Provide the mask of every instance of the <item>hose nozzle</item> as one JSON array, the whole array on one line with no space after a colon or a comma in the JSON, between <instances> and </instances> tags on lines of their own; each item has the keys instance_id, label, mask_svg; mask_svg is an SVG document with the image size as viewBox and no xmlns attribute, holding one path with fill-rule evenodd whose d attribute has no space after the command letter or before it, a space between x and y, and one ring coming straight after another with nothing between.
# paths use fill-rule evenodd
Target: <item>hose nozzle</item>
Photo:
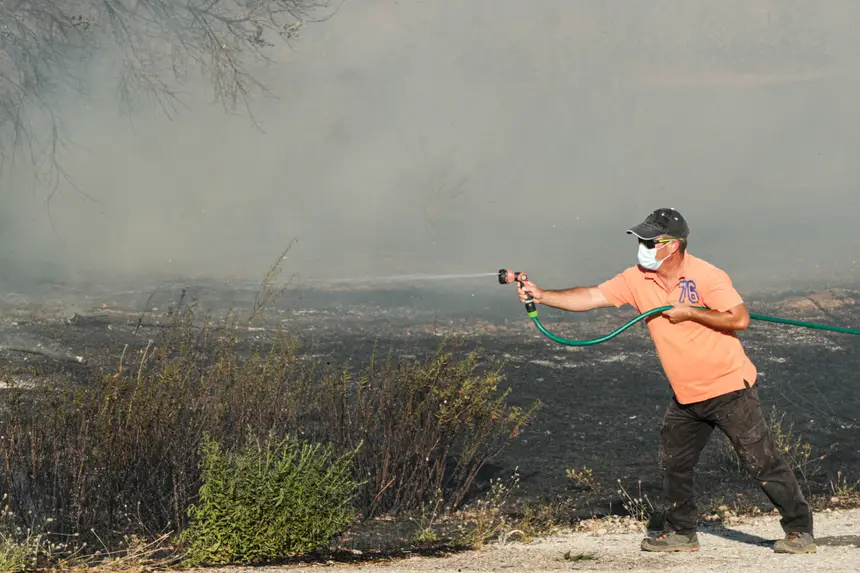
<instances>
[{"instance_id":1,"label":"hose nozzle","mask_svg":"<svg viewBox=\"0 0 860 573\"><path fill-rule=\"evenodd\" d=\"M524 281L528 280L527 276L525 272L514 271L506 269L500 269L498 275L499 284L510 284L513 282L519 282L520 287L524 287ZM530 317L535 318L537 315L537 310L533 299L530 293L527 293L529 297L525 302L526 310Z\"/></svg>"},{"instance_id":2,"label":"hose nozzle","mask_svg":"<svg viewBox=\"0 0 860 573\"><path fill-rule=\"evenodd\" d=\"M498 279L500 284L509 284L513 282L517 281L521 282L519 276L524 273L504 269L500 269L498 275Z\"/></svg>"}]
</instances>

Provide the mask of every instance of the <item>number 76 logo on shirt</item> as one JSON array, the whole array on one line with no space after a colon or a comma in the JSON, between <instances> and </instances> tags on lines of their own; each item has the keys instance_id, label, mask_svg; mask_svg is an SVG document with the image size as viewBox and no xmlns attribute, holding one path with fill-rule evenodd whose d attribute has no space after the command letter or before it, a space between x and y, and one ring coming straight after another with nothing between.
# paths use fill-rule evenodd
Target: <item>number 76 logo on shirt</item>
<instances>
[{"instance_id":1,"label":"number 76 logo on shirt","mask_svg":"<svg viewBox=\"0 0 860 573\"><path fill-rule=\"evenodd\" d=\"M678 301L680 303L684 303L688 301L694 304L699 302L699 296L696 289L696 283L692 280L681 280L679 284L681 291Z\"/></svg>"}]
</instances>

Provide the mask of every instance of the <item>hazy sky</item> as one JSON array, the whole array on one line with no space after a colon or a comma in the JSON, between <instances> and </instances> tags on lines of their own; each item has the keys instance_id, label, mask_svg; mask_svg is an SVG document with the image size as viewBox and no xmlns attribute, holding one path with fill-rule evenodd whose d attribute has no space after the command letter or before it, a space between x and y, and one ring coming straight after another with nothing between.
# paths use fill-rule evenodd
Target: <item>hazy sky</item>
<instances>
[{"instance_id":1,"label":"hazy sky","mask_svg":"<svg viewBox=\"0 0 860 573\"><path fill-rule=\"evenodd\" d=\"M107 86L87 104L64 102L68 128L79 147L64 157L71 175L95 202L65 187L52 202L53 232L44 205L45 191L27 188L25 176L5 175L0 192L3 256L33 269L61 271L73 279L122 273L260 277L292 238L298 238L286 268L308 279L412 273L473 273L511 267L527 270L539 285L558 287L597 282L635 262L635 242L623 232L657 207L672 206L686 215L691 226L690 251L730 271L741 290L838 279L859 281L860 141L860 4L854 0L802 1L587 0L347 0L332 20L306 27L292 48L277 48L278 64L258 72L277 99L256 99L253 110L263 131L253 128L247 116L228 116L203 95L188 101L193 108L172 121L150 109L127 121L113 110Z\"/></svg>"}]
</instances>

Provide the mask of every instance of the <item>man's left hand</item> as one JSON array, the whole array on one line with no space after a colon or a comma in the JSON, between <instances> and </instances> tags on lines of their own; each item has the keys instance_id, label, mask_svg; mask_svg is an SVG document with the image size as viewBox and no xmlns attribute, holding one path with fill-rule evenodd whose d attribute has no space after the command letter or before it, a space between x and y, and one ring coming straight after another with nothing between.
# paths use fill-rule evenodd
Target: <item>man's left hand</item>
<instances>
[{"instance_id":1,"label":"man's left hand","mask_svg":"<svg viewBox=\"0 0 860 573\"><path fill-rule=\"evenodd\" d=\"M687 321L691 319L693 310L692 307L681 305L677 305L671 309L663 312L662 315L666 317L672 324L676 324Z\"/></svg>"}]
</instances>

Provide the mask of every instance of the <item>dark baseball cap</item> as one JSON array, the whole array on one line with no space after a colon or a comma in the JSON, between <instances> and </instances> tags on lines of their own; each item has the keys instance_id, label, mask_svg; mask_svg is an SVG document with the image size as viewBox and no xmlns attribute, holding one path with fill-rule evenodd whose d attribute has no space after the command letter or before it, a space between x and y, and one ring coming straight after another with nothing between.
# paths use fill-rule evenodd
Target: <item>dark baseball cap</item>
<instances>
[{"instance_id":1,"label":"dark baseball cap","mask_svg":"<svg viewBox=\"0 0 860 573\"><path fill-rule=\"evenodd\" d=\"M686 239L689 234L689 228L684 218L677 210L670 208L659 208L654 211L641 223L626 231L628 234L632 234L643 240L650 240L662 235L667 235L673 238Z\"/></svg>"}]
</instances>

